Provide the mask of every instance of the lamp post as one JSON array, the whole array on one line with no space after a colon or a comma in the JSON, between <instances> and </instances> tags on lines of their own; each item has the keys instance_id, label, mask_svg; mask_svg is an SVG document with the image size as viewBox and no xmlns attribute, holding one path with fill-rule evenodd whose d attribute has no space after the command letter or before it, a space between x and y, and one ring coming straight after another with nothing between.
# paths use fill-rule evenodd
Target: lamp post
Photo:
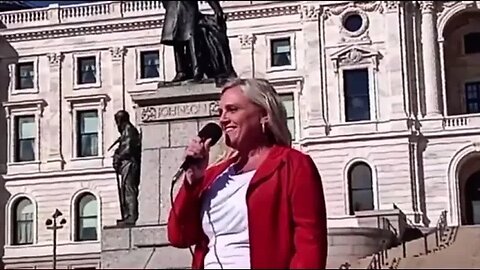
<instances>
[{"instance_id":1,"label":"lamp post","mask_svg":"<svg viewBox=\"0 0 480 270\"><path fill-rule=\"evenodd\" d=\"M62 218L58 224L56 219L63 215L58 209L56 209L52 216L53 220L49 218L49 219L46 220L46 225L48 230L53 230L53 269L56 269L56 256L57 236L57 230L63 228L63 225L67 224L65 218Z\"/></svg>"}]
</instances>

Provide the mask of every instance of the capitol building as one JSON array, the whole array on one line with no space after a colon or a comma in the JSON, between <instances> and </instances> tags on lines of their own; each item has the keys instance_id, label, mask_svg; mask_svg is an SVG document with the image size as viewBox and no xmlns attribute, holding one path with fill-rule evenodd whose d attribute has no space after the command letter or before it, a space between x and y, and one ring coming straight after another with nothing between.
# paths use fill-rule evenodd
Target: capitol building
<instances>
[{"instance_id":1,"label":"capitol building","mask_svg":"<svg viewBox=\"0 0 480 270\"><path fill-rule=\"evenodd\" d=\"M480 1L219 1L228 17L227 27L234 68L239 76L266 78L274 84L286 107L294 147L312 156L321 175L326 199L329 233L329 267L338 268L342 261L376 252L375 247L357 246L350 240L342 244L339 237L365 237L377 240L385 236L385 219L399 237L410 227L434 228L442 216L449 225L458 226L480 224ZM170 180L180 164L185 144L205 123L217 119L210 100L189 100L186 94L158 86L175 76L173 49L160 43L164 11L160 1L110 1L71 5L52 4L42 9L0 2L0 28L0 214L3 220L0 224L1 266L6 269L51 268L53 243L55 239L57 268L73 269L175 267L189 266L189 252L166 247L165 236L156 232L146 236L152 225L164 227L168 215ZM129 111L132 121L143 135L139 229L121 237L112 229L120 215L116 176L112 167L113 150L107 150L118 136L113 116L121 108ZM169 104L167 115L146 115L145 111L165 103L182 105L183 111ZM55 235L47 221L53 215L60 226ZM214 93L220 90L204 84L198 93ZM212 13L208 3L200 2L201 12ZM223 148L220 143L214 150L218 155ZM150 243L148 238L158 238L160 243ZM196 112L185 115L188 108ZM151 255L164 249L159 256Z\"/></svg>"}]
</instances>

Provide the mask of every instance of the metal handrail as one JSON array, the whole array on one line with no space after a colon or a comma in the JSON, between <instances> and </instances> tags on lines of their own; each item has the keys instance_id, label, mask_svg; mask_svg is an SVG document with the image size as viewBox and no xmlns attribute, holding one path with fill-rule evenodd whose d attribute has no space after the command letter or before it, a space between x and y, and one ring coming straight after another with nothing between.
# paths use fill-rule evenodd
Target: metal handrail
<instances>
[{"instance_id":1,"label":"metal handrail","mask_svg":"<svg viewBox=\"0 0 480 270\"><path fill-rule=\"evenodd\" d=\"M447 210L442 211L435 228L431 231L424 233L420 230L421 226L416 225L403 213L401 209L394 204L394 208L399 210L402 215L409 226L413 228L417 229L421 232L424 239L425 254L429 254L428 247L428 241L427 237L435 232L436 241L437 249L440 245L440 242L444 240L441 239L445 232L448 226L447 219ZM382 244L382 249L376 253L372 254L372 258L367 267L367 269L382 269L383 266L385 266L385 261L388 260L388 246L386 241L384 240ZM382 225L383 229L386 229L398 236L397 230L391 223L387 218L381 217L382 221ZM406 241L403 239L401 239L402 249L404 259L406 256ZM339 269L350 269L351 264L345 262L344 264L340 265ZM395 257L394 260L395 263Z\"/></svg>"},{"instance_id":2,"label":"metal handrail","mask_svg":"<svg viewBox=\"0 0 480 270\"><path fill-rule=\"evenodd\" d=\"M440 242L442 242L442 238L448 226L447 217L447 210L443 210L441 213L436 225L435 230L436 243L437 247L440 247Z\"/></svg>"}]
</instances>

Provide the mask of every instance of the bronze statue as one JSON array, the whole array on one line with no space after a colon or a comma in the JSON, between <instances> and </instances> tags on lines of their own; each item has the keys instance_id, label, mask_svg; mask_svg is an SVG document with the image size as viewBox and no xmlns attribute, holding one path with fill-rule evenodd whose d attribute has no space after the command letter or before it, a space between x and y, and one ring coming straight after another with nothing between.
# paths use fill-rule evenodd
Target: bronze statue
<instances>
[{"instance_id":1,"label":"bronze statue","mask_svg":"<svg viewBox=\"0 0 480 270\"><path fill-rule=\"evenodd\" d=\"M230 48L226 31L226 18L218 1L206 1L211 7L215 14L214 16L202 14L199 10L198 1L161 1L166 11L162 33L162 38L161 43L166 45L173 46L176 70L176 74L171 82L177 82L189 80L196 82L203 80L205 75L209 78L217 80L221 80L233 77L237 77L232 65Z\"/></svg>"},{"instance_id":2,"label":"bronze statue","mask_svg":"<svg viewBox=\"0 0 480 270\"><path fill-rule=\"evenodd\" d=\"M119 192L120 204L122 219L117 220L117 225L134 226L138 218L138 189L140 181L141 144L140 136L138 131L130 121L128 112L121 110L114 115L115 120L120 136L117 140L119 144L118 148L115 151L113 158L113 164L117 177L117 181Z\"/></svg>"}]
</instances>

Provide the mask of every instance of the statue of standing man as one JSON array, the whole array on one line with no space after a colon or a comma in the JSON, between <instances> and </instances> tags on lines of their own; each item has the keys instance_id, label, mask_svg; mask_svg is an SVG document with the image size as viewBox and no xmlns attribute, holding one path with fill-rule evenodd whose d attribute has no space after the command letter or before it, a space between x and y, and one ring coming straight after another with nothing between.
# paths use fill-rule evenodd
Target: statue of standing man
<instances>
[{"instance_id":1,"label":"statue of standing man","mask_svg":"<svg viewBox=\"0 0 480 270\"><path fill-rule=\"evenodd\" d=\"M138 218L138 198L140 178L141 146L141 142L138 130L133 125L130 121L128 112L121 110L114 115L115 120L120 136L118 140L119 144L118 148L115 151L113 158L113 166L117 175L117 181L119 192L120 204L122 219L116 221L118 226L134 226Z\"/></svg>"},{"instance_id":2,"label":"statue of standing man","mask_svg":"<svg viewBox=\"0 0 480 270\"><path fill-rule=\"evenodd\" d=\"M173 46L176 72L175 76L171 82L177 82L189 80L196 82L203 80L205 75L209 78L222 80L237 76L232 65L232 60L226 28L226 17L218 1L206 1L214 11L214 15L210 15L202 14L199 9L198 1L161 1L166 11L162 33L161 43L168 46Z\"/></svg>"},{"instance_id":3,"label":"statue of standing man","mask_svg":"<svg viewBox=\"0 0 480 270\"><path fill-rule=\"evenodd\" d=\"M196 55L197 51L195 40L195 30L199 15L198 1L161 1L166 11L162 33L161 43L166 45L173 46L176 70L176 75L172 81L173 82L188 80L188 79L201 80L203 76L200 70Z\"/></svg>"}]
</instances>

